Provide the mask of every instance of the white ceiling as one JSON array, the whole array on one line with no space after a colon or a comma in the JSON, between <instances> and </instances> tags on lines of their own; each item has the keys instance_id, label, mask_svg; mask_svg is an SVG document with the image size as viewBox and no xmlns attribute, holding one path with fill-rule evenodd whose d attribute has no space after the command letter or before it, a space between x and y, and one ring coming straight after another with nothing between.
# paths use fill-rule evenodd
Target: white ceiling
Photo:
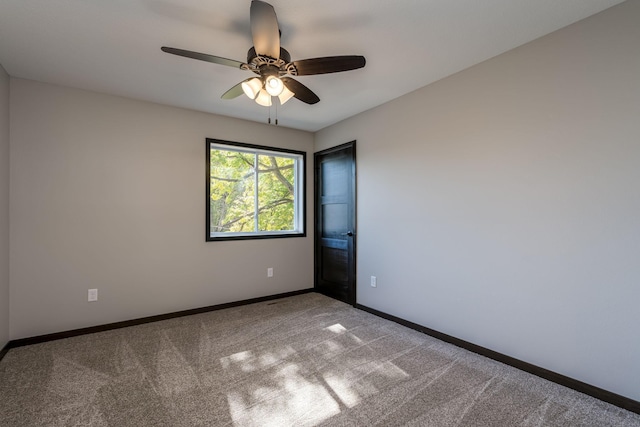
<instances>
[{"instance_id":1,"label":"white ceiling","mask_svg":"<svg viewBox=\"0 0 640 427\"><path fill-rule=\"evenodd\" d=\"M269 111L244 96L231 100L219 99L225 91L249 76L250 72L163 53L159 48L164 45L245 61L251 42L249 18L250 0L0 0L0 63L11 76L113 94L266 123ZM395 98L617 4L623 0L270 0L276 11L282 33L282 44L291 54L293 60L336 55L365 55L367 62L366 68L337 74L297 77L301 81L322 99L318 104L308 105L293 99L278 109L280 126L315 131Z\"/></svg>"}]
</instances>

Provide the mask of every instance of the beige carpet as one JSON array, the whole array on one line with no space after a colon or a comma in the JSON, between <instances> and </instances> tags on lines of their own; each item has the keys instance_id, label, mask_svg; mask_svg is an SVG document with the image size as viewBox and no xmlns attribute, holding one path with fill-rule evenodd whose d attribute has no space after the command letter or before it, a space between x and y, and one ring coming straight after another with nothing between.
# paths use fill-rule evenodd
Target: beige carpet
<instances>
[{"instance_id":1,"label":"beige carpet","mask_svg":"<svg viewBox=\"0 0 640 427\"><path fill-rule=\"evenodd\" d=\"M313 425L344 426L640 426L640 416L442 342L318 294L305 295L13 349L0 361L0 426L309 426Z\"/></svg>"}]
</instances>

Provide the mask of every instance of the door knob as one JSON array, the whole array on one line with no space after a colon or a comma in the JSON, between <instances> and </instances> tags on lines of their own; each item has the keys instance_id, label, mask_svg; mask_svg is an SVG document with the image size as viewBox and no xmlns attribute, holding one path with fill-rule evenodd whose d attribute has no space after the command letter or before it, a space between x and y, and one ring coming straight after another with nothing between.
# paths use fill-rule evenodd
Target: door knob
<instances>
[{"instance_id":1,"label":"door knob","mask_svg":"<svg viewBox=\"0 0 640 427\"><path fill-rule=\"evenodd\" d=\"M342 233L343 236L348 236L350 237L354 235L355 234L351 231L347 231L346 233Z\"/></svg>"}]
</instances>

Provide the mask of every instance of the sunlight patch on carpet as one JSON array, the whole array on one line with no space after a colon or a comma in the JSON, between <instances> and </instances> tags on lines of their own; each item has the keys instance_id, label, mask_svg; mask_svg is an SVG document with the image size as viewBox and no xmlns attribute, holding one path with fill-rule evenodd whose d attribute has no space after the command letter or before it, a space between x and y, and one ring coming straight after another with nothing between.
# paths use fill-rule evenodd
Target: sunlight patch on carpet
<instances>
[{"instance_id":1,"label":"sunlight patch on carpet","mask_svg":"<svg viewBox=\"0 0 640 427\"><path fill-rule=\"evenodd\" d=\"M236 390L228 393L228 402L231 417L235 425L250 426L314 425L340 413L339 405L322 385L303 375L296 363L288 363L281 367L272 377L272 384L260 386L261 390L254 389L253 391L246 389ZM259 400L261 396L266 399ZM258 402L254 401L257 396Z\"/></svg>"}]
</instances>

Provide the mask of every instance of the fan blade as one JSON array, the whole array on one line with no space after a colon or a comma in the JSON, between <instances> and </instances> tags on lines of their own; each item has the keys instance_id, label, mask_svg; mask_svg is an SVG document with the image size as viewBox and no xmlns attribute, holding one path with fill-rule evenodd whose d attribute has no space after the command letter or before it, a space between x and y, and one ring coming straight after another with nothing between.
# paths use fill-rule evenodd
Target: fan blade
<instances>
[{"instance_id":1,"label":"fan blade","mask_svg":"<svg viewBox=\"0 0 640 427\"><path fill-rule=\"evenodd\" d=\"M164 52L176 55L185 57L204 61L232 67L236 68L240 68L247 67L247 64L242 62L212 55L195 52L186 50L162 46L161 49Z\"/></svg>"},{"instance_id":2,"label":"fan blade","mask_svg":"<svg viewBox=\"0 0 640 427\"><path fill-rule=\"evenodd\" d=\"M239 83L231 88L220 97L223 99L233 99L243 94L244 94L244 92L241 84L251 79L247 79Z\"/></svg>"},{"instance_id":3,"label":"fan blade","mask_svg":"<svg viewBox=\"0 0 640 427\"><path fill-rule=\"evenodd\" d=\"M280 53L280 32L276 14L273 6L265 2L258 0L253 0L250 9L250 17L252 37L255 50L258 55L267 56L275 59L279 59Z\"/></svg>"},{"instance_id":4,"label":"fan blade","mask_svg":"<svg viewBox=\"0 0 640 427\"><path fill-rule=\"evenodd\" d=\"M364 56L350 55L348 56L338 56L315 58L296 61L292 63L295 67L299 76L308 75L313 75L339 72L352 70L364 67L366 62Z\"/></svg>"},{"instance_id":5,"label":"fan blade","mask_svg":"<svg viewBox=\"0 0 640 427\"><path fill-rule=\"evenodd\" d=\"M290 91L294 93L294 97L308 104L315 104L320 101L320 98L313 92L303 84L291 78L287 77L283 77L282 80L284 84Z\"/></svg>"}]
</instances>

